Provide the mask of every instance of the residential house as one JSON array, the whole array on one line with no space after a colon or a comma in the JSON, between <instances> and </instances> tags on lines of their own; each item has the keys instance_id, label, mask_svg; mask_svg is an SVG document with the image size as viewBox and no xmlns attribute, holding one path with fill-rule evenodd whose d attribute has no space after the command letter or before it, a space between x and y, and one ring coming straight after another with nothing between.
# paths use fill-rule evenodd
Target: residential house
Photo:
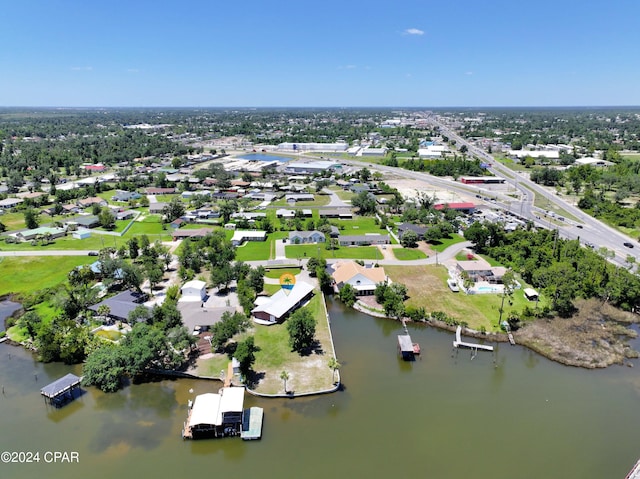
<instances>
[{"instance_id":1,"label":"residential house","mask_svg":"<svg viewBox=\"0 0 640 479\"><path fill-rule=\"evenodd\" d=\"M90 198L79 199L77 202L78 206L82 208L86 208L91 207L96 204L100 206L107 206L107 201L99 197L88 197Z\"/></svg>"},{"instance_id":2,"label":"residential house","mask_svg":"<svg viewBox=\"0 0 640 479\"><path fill-rule=\"evenodd\" d=\"M132 210L127 210L123 211L120 211L116 212L116 216L115 214L117 220L127 220L133 218L134 218L137 213L136 211Z\"/></svg>"},{"instance_id":3,"label":"residential house","mask_svg":"<svg viewBox=\"0 0 640 479\"><path fill-rule=\"evenodd\" d=\"M11 234L17 239L23 241L30 241L42 237L47 237L47 236L51 239L55 239L66 235L66 230L61 228L41 227L36 228L28 230L21 231L17 233Z\"/></svg>"},{"instance_id":4,"label":"residential house","mask_svg":"<svg viewBox=\"0 0 640 479\"><path fill-rule=\"evenodd\" d=\"M312 194L304 193L293 193L285 195L285 200L289 203L293 203L301 201L314 201L316 197Z\"/></svg>"},{"instance_id":5,"label":"residential house","mask_svg":"<svg viewBox=\"0 0 640 479\"><path fill-rule=\"evenodd\" d=\"M292 244L322 243L326 241L324 233L315 230L313 231L295 231L289 232L289 242Z\"/></svg>"},{"instance_id":6,"label":"residential house","mask_svg":"<svg viewBox=\"0 0 640 479\"><path fill-rule=\"evenodd\" d=\"M349 219L353 219L353 214L351 210L344 208L339 209L319 209L319 216L322 218L330 218Z\"/></svg>"},{"instance_id":7,"label":"residential house","mask_svg":"<svg viewBox=\"0 0 640 479\"><path fill-rule=\"evenodd\" d=\"M167 205L167 203L160 202L156 202L154 203L150 203L149 208L149 213L152 214L163 214L164 209Z\"/></svg>"},{"instance_id":8,"label":"residential house","mask_svg":"<svg viewBox=\"0 0 640 479\"><path fill-rule=\"evenodd\" d=\"M195 229L183 230L183 229L172 231L172 240L175 241L188 238L193 239L203 238L214 231L210 228L201 228L199 229Z\"/></svg>"},{"instance_id":9,"label":"residential house","mask_svg":"<svg viewBox=\"0 0 640 479\"><path fill-rule=\"evenodd\" d=\"M127 290L93 305L88 308L96 313L100 307L104 305L108 307L109 309L107 316L114 320L127 321L130 313L144 302L147 298L146 294Z\"/></svg>"},{"instance_id":10,"label":"residential house","mask_svg":"<svg viewBox=\"0 0 640 479\"><path fill-rule=\"evenodd\" d=\"M173 194L176 192L176 188L172 187L162 188L154 187L150 187L145 189L145 193L147 194L154 195L166 195Z\"/></svg>"},{"instance_id":11,"label":"residential house","mask_svg":"<svg viewBox=\"0 0 640 479\"><path fill-rule=\"evenodd\" d=\"M369 268L360 265L352 261L345 261L334 264L332 276L336 287L339 291L345 284L350 284L355 290L357 295L370 295L374 294L376 287L379 283L386 283L389 281L383 267L377 267Z\"/></svg>"},{"instance_id":12,"label":"residential house","mask_svg":"<svg viewBox=\"0 0 640 479\"><path fill-rule=\"evenodd\" d=\"M483 281L491 283L501 283L503 276L507 269L503 267L493 267L484 259L480 258L475 260L457 261L456 266L456 271L462 276L466 276L474 282Z\"/></svg>"},{"instance_id":13,"label":"residential house","mask_svg":"<svg viewBox=\"0 0 640 479\"><path fill-rule=\"evenodd\" d=\"M239 230L234 232L234 234L231 239L232 246L238 246L247 241L265 241L267 235L265 231L243 230Z\"/></svg>"},{"instance_id":14,"label":"residential house","mask_svg":"<svg viewBox=\"0 0 640 479\"><path fill-rule=\"evenodd\" d=\"M313 286L305 282L301 281L296 283L290 290L282 289L278 290L275 294L268 298L260 295L255 301L256 307L251 311L255 322L267 325L274 324L282 321L292 312L300 306L313 295Z\"/></svg>"},{"instance_id":15,"label":"residential house","mask_svg":"<svg viewBox=\"0 0 640 479\"><path fill-rule=\"evenodd\" d=\"M418 240L424 240L424 236L426 232L427 232L429 228L411 223L403 222L398 227L398 237L401 238L407 231L411 231L417 234Z\"/></svg>"},{"instance_id":16,"label":"residential house","mask_svg":"<svg viewBox=\"0 0 640 479\"><path fill-rule=\"evenodd\" d=\"M141 194L136 192L133 192L118 190L115 195L113 195L111 199L114 201L123 202L127 202L132 200L136 200L141 198Z\"/></svg>"},{"instance_id":17,"label":"residential house","mask_svg":"<svg viewBox=\"0 0 640 479\"><path fill-rule=\"evenodd\" d=\"M342 235L338 236L338 241L341 246L356 246L381 245L390 244L390 240L389 235L375 234L365 234L363 235Z\"/></svg>"}]
</instances>

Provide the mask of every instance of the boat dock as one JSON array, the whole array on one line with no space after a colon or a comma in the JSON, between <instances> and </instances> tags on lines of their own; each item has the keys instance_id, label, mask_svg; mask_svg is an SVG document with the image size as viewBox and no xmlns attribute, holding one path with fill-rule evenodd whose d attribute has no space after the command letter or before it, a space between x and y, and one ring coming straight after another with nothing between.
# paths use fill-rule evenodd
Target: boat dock
<instances>
[{"instance_id":1,"label":"boat dock","mask_svg":"<svg viewBox=\"0 0 640 479\"><path fill-rule=\"evenodd\" d=\"M415 356L420 355L421 351L420 347L418 343L413 343L411 338L408 332L405 321L402 321L404 333L397 336L398 340L398 351L399 353L405 361L411 361L415 360Z\"/></svg>"},{"instance_id":2,"label":"boat dock","mask_svg":"<svg viewBox=\"0 0 640 479\"><path fill-rule=\"evenodd\" d=\"M459 324L456 331L456 338L453 342L453 345L455 348L464 347L477 350L480 349L480 350L493 351L493 346L486 345L475 343L462 342L461 337L461 332L462 328Z\"/></svg>"},{"instance_id":3,"label":"boat dock","mask_svg":"<svg viewBox=\"0 0 640 479\"><path fill-rule=\"evenodd\" d=\"M256 440L261 439L263 419L263 408L257 407L253 407L244 410L243 414L241 436L242 440Z\"/></svg>"},{"instance_id":4,"label":"boat dock","mask_svg":"<svg viewBox=\"0 0 640 479\"><path fill-rule=\"evenodd\" d=\"M76 398L80 396L82 392L80 389L82 378L70 373L65 376L57 380L41 389L41 395L52 405L60 407Z\"/></svg>"}]
</instances>

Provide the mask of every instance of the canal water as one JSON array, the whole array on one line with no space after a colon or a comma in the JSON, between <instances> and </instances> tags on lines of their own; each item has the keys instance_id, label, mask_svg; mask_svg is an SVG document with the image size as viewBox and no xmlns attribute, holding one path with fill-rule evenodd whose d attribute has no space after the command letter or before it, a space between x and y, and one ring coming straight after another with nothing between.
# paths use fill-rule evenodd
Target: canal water
<instances>
[{"instance_id":1,"label":"canal water","mask_svg":"<svg viewBox=\"0 0 640 479\"><path fill-rule=\"evenodd\" d=\"M245 406L259 405L266 410L262 441L244 442L236 438L200 441L183 441L180 435L188 400L200 393L217 391L220 383L180 379L130 386L115 394L104 394L90 387L81 398L59 410L46 405L38 392L45 384L69 372L80 373L80 367L37 363L26 350L0 344L0 382L5 391L0 397L0 451L39 451L41 462L28 464L0 464L3 478L136 477L186 477L196 475L263 478L392 477L504 479L544 478L581 479L623 478L640 455L640 414L640 369L616 366L603 371L589 371L557 365L523 348L500 344L496 355L481 351L474 359L469 351L452 351L453 334L410 324L410 335L422 346L423 358L409 364L396 358L396 334L400 332L399 323L367 317L328 300L335 344L340 362L344 390L335 394L295 400L246 397ZM44 462L44 452L78 452L79 463L68 464Z\"/></svg>"}]
</instances>

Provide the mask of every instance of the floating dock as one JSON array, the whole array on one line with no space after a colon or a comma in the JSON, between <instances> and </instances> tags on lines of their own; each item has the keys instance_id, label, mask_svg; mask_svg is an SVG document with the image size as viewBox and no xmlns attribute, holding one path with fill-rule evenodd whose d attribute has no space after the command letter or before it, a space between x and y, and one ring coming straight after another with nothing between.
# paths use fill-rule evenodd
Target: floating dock
<instances>
[{"instance_id":1,"label":"floating dock","mask_svg":"<svg viewBox=\"0 0 640 479\"><path fill-rule=\"evenodd\" d=\"M461 332L462 328L459 324L456 331L456 338L453 342L453 345L455 348L464 347L477 350L480 349L480 350L493 351L493 346L486 345L475 343L462 342L461 337Z\"/></svg>"},{"instance_id":2,"label":"floating dock","mask_svg":"<svg viewBox=\"0 0 640 479\"><path fill-rule=\"evenodd\" d=\"M253 407L244 410L242 423L241 438L244 440L256 440L261 439L263 420L263 408L257 407Z\"/></svg>"}]
</instances>

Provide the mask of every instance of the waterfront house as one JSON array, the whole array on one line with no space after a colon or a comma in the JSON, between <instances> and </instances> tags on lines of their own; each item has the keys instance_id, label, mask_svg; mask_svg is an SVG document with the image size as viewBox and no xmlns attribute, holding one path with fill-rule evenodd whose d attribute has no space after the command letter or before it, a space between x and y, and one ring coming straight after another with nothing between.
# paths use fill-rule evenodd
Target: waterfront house
<instances>
[{"instance_id":1,"label":"waterfront house","mask_svg":"<svg viewBox=\"0 0 640 479\"><path fill-rule=\"evenodd\" d=\"M137 307L141 305L147 298L146 294L128 290L119 293L112 297L102 301L89 307L89 309L95 312L98 312L99 308L104 305L109 308L108 316L113 320L128 321L129 314Z\"/></svg>"},{"instance_id":2,"label":"waterfront house","mask_svg":"<svg viewBox=\"0 0 640 479\"><path fill-rule=\"evenodd\" d=\"M347 284L351 285L355 290L357 295L370 295L374 294L376 287L379 283L387 283L388 279L383 267L368 268L360 265L352 261L345 261L334 264L332 276L336 287L339 290Z\"/></svg>"},{"instance_id":3,"label":"waterfront house","mask_svg":"<svg viewBox=\"0 0 640 479\"><path fill-rule=\"evenodd\" d=\"M251 312L256 323L266 325L274 324L282 321L292 312L299 307L313 295L313 285L302 281L297 283L289 290L283 288L270 297L259 296L255 302L256 306Z\"/></svg>"}]
</instances>

